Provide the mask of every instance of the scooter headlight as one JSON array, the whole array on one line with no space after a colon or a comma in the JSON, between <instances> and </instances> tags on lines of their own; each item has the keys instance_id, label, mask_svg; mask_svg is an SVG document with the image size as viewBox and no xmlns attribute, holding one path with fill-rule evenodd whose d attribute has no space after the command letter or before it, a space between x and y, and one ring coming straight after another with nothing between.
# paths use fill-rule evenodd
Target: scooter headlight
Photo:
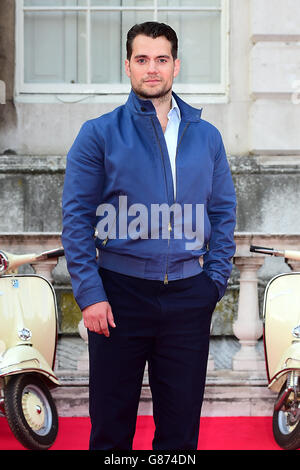
<instances>
[{"instance_id":1,"label":"scooter headlight","mask_svg":"<svg viewBox=\"0 0 300 470\"><path fill-rule=\"evenodd\" d=\"M0 251L0 274L3 273L8 269L9 263L8 259L4 252Z\"/></svg>"}]
</instances>

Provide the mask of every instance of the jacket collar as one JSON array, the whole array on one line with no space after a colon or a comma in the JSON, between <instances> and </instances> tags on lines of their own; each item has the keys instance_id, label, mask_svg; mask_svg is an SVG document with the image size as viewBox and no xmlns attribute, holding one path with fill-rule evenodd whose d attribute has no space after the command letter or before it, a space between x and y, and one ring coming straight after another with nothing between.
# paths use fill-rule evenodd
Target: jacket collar
<instances>
[{"instance_id":1,"label":"jacket collar","mask_svg":"<svg viewBox=\"0 0 300 470\"><path fill-rule=\"evenodd\" d=\"M128 107L131 112L136 113L140 115L147 116L156 115L155 108L151 100L145 100L138 97L135 92L131 89L128 99L125 105ZM181 120L188 122L199 122L201 119L202 108L198 109L191 106L185 102L177 95L172 91L172 95L175 99L180 111L181 116Z\"/></svg>"}]
</instances>

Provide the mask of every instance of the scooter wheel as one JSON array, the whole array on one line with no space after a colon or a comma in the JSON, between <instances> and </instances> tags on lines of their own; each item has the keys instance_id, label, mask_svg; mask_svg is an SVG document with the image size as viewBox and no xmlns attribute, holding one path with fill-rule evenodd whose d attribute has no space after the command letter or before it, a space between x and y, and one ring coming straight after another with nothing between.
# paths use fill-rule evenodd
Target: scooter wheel
<instances>
[{"instance_id":1,"label":"scooter wheel","mask_svg":"<svg viewBox=\"0 0 300 470\"><path fill-rule=\"evenodd\" d=\"M292 410L281 409L277 411L274 409L273 416L273 433L275 440L280 447L286 450L295 450L300 448L300 418L296 416L292 412ZM285 383L279 394L279 396L282 394L286 386Z\"/></svg>"},{"instance_id":2,"label":"scooter wheel","mask_svg":"<svg viewBox=\"0 0 300 470\"><path fill-rule=\"evenodd\" d=\"M10 377L5 387L4 404L5 412L8 423L13 433L19 442L26 448L32 450L46 450L52 446L57 436L58 428L58 416L56 406L48 388L41 378L32 374L18 374Z\"/></svg>"}]
</instances>

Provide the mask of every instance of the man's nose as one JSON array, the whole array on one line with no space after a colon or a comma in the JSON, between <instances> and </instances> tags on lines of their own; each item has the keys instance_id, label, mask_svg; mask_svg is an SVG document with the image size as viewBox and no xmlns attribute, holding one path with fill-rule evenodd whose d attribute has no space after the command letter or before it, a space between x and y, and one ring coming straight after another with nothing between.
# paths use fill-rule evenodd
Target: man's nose
<instances>
[{"instance_id":1,"label":"man's nose","mask_svg":"<svg viewBox=\"0 0 300 470\"><path fill-rule=\"evenodd\" d=\"M148 69L148 73L156 73L157 71L157 65L155 60L154 59L149 61Z\"/></svg>"}]
</instances>

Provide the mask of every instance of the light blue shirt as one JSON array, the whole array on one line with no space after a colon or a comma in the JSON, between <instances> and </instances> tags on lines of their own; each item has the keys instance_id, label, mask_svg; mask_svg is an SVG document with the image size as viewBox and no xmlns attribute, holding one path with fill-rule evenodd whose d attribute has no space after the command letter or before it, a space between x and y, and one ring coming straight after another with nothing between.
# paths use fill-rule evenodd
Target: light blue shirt
<instances>
[{"instance_id":1,"label":"light blue shirt","mask_svg":"<svg viewBox=\"0 0 300 470\"><path fill-rule=\"evenodd\" d=\"M168 123L164 135L166 142L168 150L172 172L173 179L174 193L174 197L176 197L176 163L175 161L178 136L178 132L181 119L181 116L179 108L174 97L172 95L172 105L171 109L168 114Z\"/></svg>"}]
</instances>

